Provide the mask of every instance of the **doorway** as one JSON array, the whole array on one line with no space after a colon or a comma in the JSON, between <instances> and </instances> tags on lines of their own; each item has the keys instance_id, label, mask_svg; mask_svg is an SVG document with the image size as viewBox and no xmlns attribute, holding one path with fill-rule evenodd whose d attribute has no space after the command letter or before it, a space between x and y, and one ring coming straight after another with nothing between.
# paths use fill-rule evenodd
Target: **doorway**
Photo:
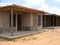
<instances>
[{"instance_id":1,"label":"doorway","mask_svg":"<svg viewBox=\"0 0 60 45\"><path fill-rule=\"evenodd\" d=\"M17 27L18 31L22 31L22 16L23 15L19 14L17 16Z\"/></svg>"}]
</instances>

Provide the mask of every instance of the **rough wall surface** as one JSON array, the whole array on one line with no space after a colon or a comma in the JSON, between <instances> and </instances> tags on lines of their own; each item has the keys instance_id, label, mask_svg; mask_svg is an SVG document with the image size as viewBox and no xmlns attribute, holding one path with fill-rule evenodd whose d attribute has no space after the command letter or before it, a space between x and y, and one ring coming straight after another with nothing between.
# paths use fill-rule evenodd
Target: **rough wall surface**
<instances>
[{"instance_id":1,"label":"rough wall surface","mask_svg":"<svg viewBox=\"0 0 60 45\"><path fill-rule=\"evenodd\" d=\"M33 30L40 30L38 31L42 30L42 29L41 25L38 25L38 14L33 14ZM41 24L41 19L40 22Z\"/></svg>"},{"instance_id":2,"label":"rough wall surface","mask_svg":"<svg viewBox=\"0 0 60 45\"><path fill-rule=\"evenodd\" d=\"M8 31L9 25L9 13L8 12L4 12L0 11L0 31L4 32Z\"/></svg>"},{"instance_id":3,"label":"rough wall surface","mask_svg":"<svg viewBox=\"0 0 60 45\"><path fill-rule=\"evenodd\" d=\"M23 30L27 31L31 30L31 25L30 22L31 24L30 19L31 21L30 15L31 17L30 13L24 13L23 16Z\"/></svg>"},{"instance_id":4,"label":"rough wall surface","mask_svg":"<svg viewBox=\"0 0 60 45\"><path fill-rule=\"evenodd\" d=\"M38 15L37 14L33 14L33 30L39 30L37 29L38 27Z\"/></svg>"},{"instance_id":5,"label":"rough wall surface","mask_svg":"<svg viewBox=\"0 0 60 45\"><path fill-rule=\"evenodd\" d=\"M31 17L30 13L28 14L24 14L23 17L23 27L27 26L32 28L32 30L36 31L34 30L38 30L38 15L37 14L33 14L32 17L32 27L31 24ZM9 26L9 17L10 13L8 12L1 12L0 10L0 33L2 30L3 34L5 32L10 32L11 28ZM14 31L16 29L14 26Z\"/></svg>"}]
</instances>

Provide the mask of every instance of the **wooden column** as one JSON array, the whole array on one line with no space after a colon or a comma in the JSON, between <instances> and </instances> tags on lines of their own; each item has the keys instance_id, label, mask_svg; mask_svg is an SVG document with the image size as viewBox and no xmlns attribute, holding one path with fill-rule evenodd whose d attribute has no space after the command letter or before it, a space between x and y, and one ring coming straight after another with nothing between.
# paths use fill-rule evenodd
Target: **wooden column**
<instances>
[{"instance_id":1,"label":"wooden column","mask_svg":"<svg viewBox=\"0 0 60 45\"><path fill-rule=\"evenodd\" d=\"M53 29L54 27L54 15L53 17Z\"/></svg>"},{"instance_id":2,"label":"wooden column","mask_svg":"<svg viewBox=\"0 0 60 45\"><path fill-rule=\"evenodd\" d=\"M56 18L56 27L57 25L57 16Z\"/></svg>"},{"instance_id":3,"label":"wooden column","mask_svg":"<svg viewBox=\"0 0 60 45\"><path fill-rule=\"evenodd\" d=\"M22 31L23 29L23 14L22 16Z\"/></svg>"},{"instance_id":4,"label":"wooden column","mask_svg":"<svg viewBox=\"0 0 60 45\"><path fill-rule=\"evenodd\" d=\"M43 29L43 15L41 15L41 29Z\"/></svg>"},{"instance_id":5,"label":"wooden column","mask_svg":"<svg viewBox=\"0 0 60 45\"><path fill-rule=\"evenodd\" d=\"M46 26L46 14L44 17L44 26Z\"/></svg>"},{"instance_id":6,"label":"wooden column","mask_svg":"<svg viewBox=\"0 0 60 45\"><path fill-rule=\"evenodd\" d=\"M50 26L50 17L48 15L48 26Z\"/></svg>"},{"instance_id":7,"label":"wooden column","mask_svg":"<svg viewBox=\"0 0 60 45\"><path fill-rule=\"evenodd\" d=\"M32 30L33 27L33 14L31 12L31 32L33 29Z\"/></svg>"},{"instance_id":8,"label":"wooden column","mask_svg":"<svg viewBox=\"0 0 60 45\"><path fill-rule=\"evenodd\" d=\"M58 27L59 25L59 16L58 18Z\"/></svg>"},{"instance_id":9,"label":"wooden column","mask_svg":"<svg viewBox=\"0 0 60 45\"><path fill-rule=\"evenodd\" d=\"M51 25L51 15L50 17L50 27Z\"/></svg>"},{"instance_id":10,"label":"wooden column","mask_svg":"<svg viewBox=\"0 0 60 45\"><path fill-rule=\"evenodd\" d=\"M13 29L14 31L13 26L13 9L11 9L11 35L13 35Z\"/></svg>"},{"instance_id":11,"label":"wooden column","mask_svg":"<svg viewBox=\"0 0 60 45\"><path fill-rule=\"evenodd\" d=\"M59 16L58 18L58 27L59 25Z\"/></svg>"},{"instance_id":12,"label":"wooden column","mask_svg":"<svg viewBox=\"0 0 60 45\"><path fill-rule=\"evenodd\" d=\"M60 25L60 16L59 18L59 27Z\"/></svg>"},{"instance_id":13,"label":"wooden column","mask_svg":"<svg viewBox=\"0 0 60 45\"><path fill-rule=\"evenodd\" d=\"M58 16L57 18L57 27L58 25Z\"/></svg>"},{"instance_id":14,"label":"wooden column","mask_svg":"<svg viewBox=\"0 0 60 45\"><path fill-rule=\"evenodd\" d=\"M17 12L16 14L16 33L18 29L17 28L18 24L17 23L18 23L17 18Z\"/></svg>"}]
</instances>

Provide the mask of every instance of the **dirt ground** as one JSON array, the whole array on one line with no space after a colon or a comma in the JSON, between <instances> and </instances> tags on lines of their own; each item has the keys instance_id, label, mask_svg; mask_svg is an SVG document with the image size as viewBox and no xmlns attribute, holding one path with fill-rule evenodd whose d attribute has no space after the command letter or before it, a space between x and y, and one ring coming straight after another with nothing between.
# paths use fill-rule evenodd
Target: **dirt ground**
<instances>
[{"instance_id":1,"label":"dirt ground","mask_svg":"<svg viewBox=\"0 0 60 45\"><path fill-rule=\"evenodd\" d=\"M11 40L8 40L0 38L0 45L60 45L60 29L58 28L54 29L55 30L51 29L48 29L49 31L44 32L32 35L24 37L17 39L9 41Z\"/></svg>"}]
</instances>

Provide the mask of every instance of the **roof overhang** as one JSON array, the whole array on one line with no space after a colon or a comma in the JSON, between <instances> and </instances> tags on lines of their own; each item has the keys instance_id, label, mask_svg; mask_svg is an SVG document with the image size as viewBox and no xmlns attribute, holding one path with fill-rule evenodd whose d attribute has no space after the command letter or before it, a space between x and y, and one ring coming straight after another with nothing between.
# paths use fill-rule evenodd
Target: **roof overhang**
<instances>
[{"instance_id":1,"label":"roof overhang","mask_svg":"<svg viewBox=\"0 0 60 45\"><path fill-rule=\"evenodd\" d=\"M0 7L0 11L4 11L13 9L14 10L20 11L31 12L40 14L44 14L48 13L40 10L38 10L34 9L21 6L15 5L10 5L8 6Z\"/></svg>"}]
</instances>

